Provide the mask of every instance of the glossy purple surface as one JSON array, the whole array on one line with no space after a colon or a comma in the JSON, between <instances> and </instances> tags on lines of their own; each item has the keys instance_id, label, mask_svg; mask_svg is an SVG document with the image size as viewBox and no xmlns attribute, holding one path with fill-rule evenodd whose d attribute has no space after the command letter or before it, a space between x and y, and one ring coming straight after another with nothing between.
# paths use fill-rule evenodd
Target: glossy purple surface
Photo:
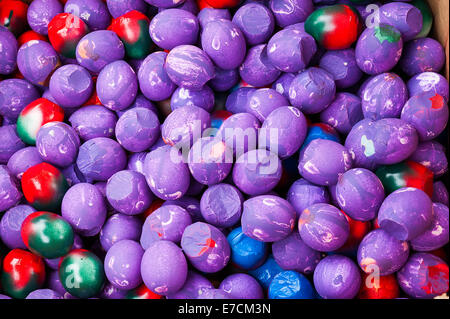
<instances>
[{"instance_id":1,"label":"glossy purple surface","mask_svg":"<svg viewBox=\"0 0 450 319\"><path fill-rule=\"evenodd\" d=\"M277 196L271 195L261 195L250 198L243 203L243 211L241 220L242 228L244 234L254 239L265 242L275 242L286 238L293 230L296 219L296 215L295 211L289 202Z\"/></svg>"}]
</instances>

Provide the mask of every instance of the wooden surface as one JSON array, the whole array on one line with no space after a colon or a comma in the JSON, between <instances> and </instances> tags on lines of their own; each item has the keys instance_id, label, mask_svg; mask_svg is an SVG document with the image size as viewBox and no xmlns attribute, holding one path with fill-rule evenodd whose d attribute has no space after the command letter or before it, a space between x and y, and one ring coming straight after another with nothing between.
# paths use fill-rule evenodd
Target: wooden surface
<instances>
[{"instance_id":1,"label":"wooden surface","mask_svg":"<svg viewBox=\"0 0 450 319\"><path fill-rule=\"evenodd\" d=\"M449 78L449 0L428 0L433 12L434 18L433 31L433 37L439 40L444 47L446 51L446 65L445 74L448 80Z\"/></svg>"}]
</instances>

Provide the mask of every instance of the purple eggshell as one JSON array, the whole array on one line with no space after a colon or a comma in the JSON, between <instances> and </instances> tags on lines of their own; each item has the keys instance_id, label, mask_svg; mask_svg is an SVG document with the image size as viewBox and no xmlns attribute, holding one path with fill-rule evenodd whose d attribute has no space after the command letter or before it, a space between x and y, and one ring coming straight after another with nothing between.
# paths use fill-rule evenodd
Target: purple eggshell
<instances>
[{"instance_id":1,"label":"purple eggshell","mask_svg":"<svg viewBox=\"0 0 450 319\"><path fill-rule=\"evenodd\" d=\"M231 296L227 293L224 291L220 289L205 289L199 297L199 299L217 299L221 300L226 299L231 299Z\"/></svg>"},{"instance_id":2,"label":"purple eggshell","mask_svg":"<svg viewBox=\"0 0 450 319\"><path fill-rule=\"evenodd\" d=\"M227 147L223 141L214 137L205 137L197 140L193 145L190 151L189 150L188 161L189 169L194 179L203 184L208 185L213 185L219 183L225 179L231 171L233 160L233 154L231 149Z\"/></svg>"},{"instance_id":3,"label":"purple eggshell","mask_svg":"<svg viewBox=\"0 0 450 319\"><path fill-rule=\"evenodd\" d=\"M45 98L54 103L57 104L56 100L54 98L51 94L49 88L46 88L42 95L43 98ZM67 109L66 107L65 109L63 109L66 115L66 110L71 110L71 108Z\"/></svg>"},{"instance_id":4,"label":"purple eggshell","mask_svg":"<svg viewBox=\"0 0 450 319\"><path fill-rule=\"evenodd\" d=\"M179 9L181 9L189 12L195 15L197 15L199 12L199 8L196 0L186 0L184 3L176 7Z\"/></svg>"},{"instance_id":5,"label":"purple eggshell","mask_svg":"<svg viewBox=\"0 0 450 319\"><path fill-rule=\"evenodd\" d=\"M264 145L273 153L277 154L282 159L289 157L296 153L302 144L307 134L307 125L306 118L300 110L294 107L288 106L284 106L276 109L269 114L264 121L259 134L259 147ZM276 135L272 133L276 131Z\"/></svg>"},{"instance_id":6,"label":"purple eggshell","mask_svg":"<svg viewBox=\"0 0 450 319\"><path fill-rule=\"evenodd\" d=\"M446 129L449 116L449 110L444 98L436 93L430 92L426 92L419 95L413 96L406 102L401 112L401 119L410 124L413 125L417 132L421 141L427 141L436 137Z\"/></svg>"},{"instance_id":7,"label":"purple eggshell","mask_svg":"<svg viewBox=\"0 0 450 319\"><path fill-rule=\"evenodd\" d=\"M383 5L379 9L379 15L380 23L388 24L394 26L397 30L401 32L402 37L405 42L413 39L421 32L422 28L422 15L419 9L413 5L405 3L394 2Z\"/></svg>"},{"instance_id":8,"label":"purple eggshell","mask_svg":"<svg viewBox=\"0 0 450 319\"><path fill-rule=\"evenodd\" d=\"M28 296L24 299L41 299L39 300L48 299L63 299L63 296L61 295L57 292L53 290L49 289L37 289L28 294ZM54 0L56 1L58 0Z\"/></svg>"},{"instance_id":9,"label":"purple eggshell","mask_svg":"<svg viewBox=\"0 0 450 319\"><path fill-rule=\"evenodd\" d=\"M359 265L363 271L369 274L375 272L382 276L386 276L397 272L404 265L408 258L410 249L407 241L400 241L382 229L376 229L367 234L363 239L358 247L357 258Z\"/></svg>"},{"instance_id":10,"label":"purple eggshell","mask_svg":"<svg viewBox=\"0 0 450 319\"><path fill-rule=\"evenodd\" d=\"M158 8L171 8L182 4L186 1L184 0L145 0L147 3Z\"/></svg>"},{"instance_id":11,"label":"purple eggshell","mask_svg":"<svg viewBox=\"0 0 450 319\"><path fill-rule=\"evenodd\" d=\"M271 151L260 149L255 149L243 154L237 159L233 169L232 177L235 184L241 191L249 195L259 195L264 194L272 190L277 185L281 178L282 172L282 167L281 162L277 155L270 152Z\"/></svg>"},{"instance_id":12,"label":"purple eggshell","mask_svg":"<svg viewBox=\"0 0 450 319\"><path fill-rule=\"evenodd\" d=\"M93 73L98 73L108 64L115 61L123 59L125 55L124 45L117 35L113 31L105 30L99 30L86 34L78 43L76 49L76 58L78 63ZM81 0L68 0L71 1L83 1ZM98 1L102 0L95 0Z\"/></svg>"},{"instance_id":13,"label":"purple eggshell","mask_svg":"<svg viewBox=\"0 0 450 319\"><path fill-rule=\"evenodd\" d=\"M330 73L333 77L337 88L342 89L351 87L359 82L362 77L363 73L359 68L356 62L355 51L351 48L349 49L341 50L337 50L327 51L321 58L319 64L320 67Z\"/></svg>"},{"instance_id":14,"label":"purple eggshell","mask_svg":"<svg viewBox=\"0 0 450 319\"><path fill-rule=\"evenodd\" d=\"M166 58L164 65L164 68L168 76L176 85L190 89L200 89L210 80L215 77L215 69L211 60L205 52L199 48L192 45L180 45L170 51Z\"/></svg>"},{"instance_id":15,"label":"purple eggshell","mask_svg":"<svg viewBox=\"0 0 450 319\"><path fill-rule=\"evenodd\" d=\"M362 168L355 168L344 173L339 179L336 188L336 193L337 201L341 209L353 219L360 221L369 221L374 219L384 199L384 190L383 185L377 176L369 170Z\"/></svg>"},{"instance_id":16,"label":"purple eggshell","mask_svg":"<svg viewBox=\"0 0 450 319\"><path fill-rule=\"evenodd\" d=\"M217 272L223 269L227 264L230 259L230 246L224 234L220 230L213 226L202 222L197 222L186 227L183 233L181 241L181 246L187 258L194 267L202 272L211 273Z\"/></svg>"},{"instance_id":17,"label":"purple eggshell","mask_svg":"<svg viewBox=\"0 0 450 319\"><path fill-rule=\"evenodd\" d=\"M445 54L444 49L438 41L430 38L421 38L419 39L413 40L405 44L402 56L399 63L400 68L408 75L411 76L424 72L440 72L445 63Z\"/></svg>"},{"instance_id":18,"label":"purple eggshell","mask_svg":"<svg viewBox=\"0 0 450 319\"><path fill-rule=\"evenodd\" d=\"M153 195L149 188L144 175L134 171L126 170L122 170L111 176L106 185L106 197L115 210L126 215L135 215L140 214L146 210L150 205L153 199Z\"/></svg>"},{"instance_id":19,"label":"purple eggshell","mask_svg":"<svg viewBox=\"0 0 450 319\"><path fill-rule=\"evenodd\" d=\"M400 32L392 26L384 24L379 24L381 25L365 29L360 36L356 44L355 53L357 63L360 69L367 74L374 75L390 71L398 62L402 54L403 44Z\"/></svg>"},{"instance_id":20,"label":"purple eggshell","mask_svg":"<svg viewBox=\"0 0 450 319\"><path fill-rule=\"evenodd\" d=\"M255 88L251 87L240 87L234 91L228 96L225 104L226 110L227 110L234 114L241 113L245 113L247 112L246 108L248 101L250 97L256 90Z\"/></svg>"},{"instance_id":21,"label":"purple eggshell","mask_svg":"<svg viewBox=\"0 0 450 319\"><path fill-rule=\"evenodd\" d=\"M360 289L361 281L360 271L356 265L350 258L340 255L331 255L324 258L317 266L315 270L313 279L315 288L318 294L325 299L352 299L356 296Z\"/></svg>"},{"instance_id":22,"label":"purple eggshell","mask_svg":"<svg viewBox=\"0 0 450 319\"><path fill-rule=\"evenodd\" d=\"M228 9L217 9L210 7L206 7L199 11L197 18L200 24L201 28L204 28L209 22L222 19L229 20L231 20L231 16L230 13Z\"/></svg>"},{"instance_id":23,"label":"purple eggshell","mask_svg":"<svg viewBox=\"0 0 450 319\"><path fill-rule=\"evenodd\" d=\"M157 51L147 56L139 69L138 74L139 88L147 99L154 101L161 101L170 97L176 88L176 84L172 82L165 70L164 65L167 55L167 53L161 51Z\"/></svg>"},{"instance_id":24,"label":"purple eggshell","mask_svg":"<svg viewBox=\"0 0 450 319\"><path fill-rule=\"evenodd\" d=\"M36 147L30 146L21 149L16 152L10 157L8 161L7 166L10 172L19 180L21 179L24 172L29 168L35 165L39 164L43 162L43 160Z\"/></svg>"},{"instance_id":25,"label":"purple eggshell","mask_svg":"<svg viewBox=\"0 0 450 319\"><path fill-rule=\"evenodd\" d=\"M300 151L298 169L301 176L310 182L320 185L328 185L337 184L339 176L340 176L352 167L352 159L349 151L342 145L334 141L321 139L314 139L307 146ZM330 162L329 158L334 159Z\"/></svg>"},{"instance_id":26,"label":"purple eggshell","mask_svg":"<svg viewBox=\"0 0 450 319\"><path fill-rule=\"evenodd\" d=\"M214 288L212 284L208 279L197 273L193 271L188 271L188 273L186 281L182 288L178 291L172 294L166 296L167 299L199 299L199 298L204 290L210 289Z\"/></svg>"},{"instance_id":27,"label":"purple eggshell","mask_svg":"<svg viewBox=\"0 0 450 319\"><path fill-rule=\"evenodd\" d=\"M147 5L145 1L143 0L106 0L107 7L109 12L113 18L117 18L123 15L128 12L135 10L145 14L147 10Z\"/></svg>"},{"instance_id":28,"label":"purple eggshell","mask_svg":"<svg viewBox=\"0 0 450 319\"><path fill-rule=\"evenodd\" d=\"M142 228L142 233L140 238L140 242L143 248L146 249L152 245L155 241L164 240L170 241L178 244L181 241L182 235L186 227L193 223L188 211L178 205L163 205L148 216L145 221Z\"/></svg>"},{"instance_id":29,"label":"purple eggshell","mask_svg":"<svg viewBox=\"0 0 450 319\"><path fill-rule=\"evenodd\" d=\"M441 248L449 242L449 209L446 205L439 203L433 203L433 219L431 227L424 232L420 235L412 240L411 243L412 248L416 251L430 251Z\"/></svg>"},{"instance_id":30,"label":"purple eggshell","mask_svg":"<svg viewBox=\"0 0 450 319\"><path fill-rule=\"evenodd\" d=\"M177 8L172 9L167 9L160 12L152 18L149 29L150 36L154 43L161 48L167 50L171 50L179 45L194 45L197 41L199 30L199 24L196 16L190 12Z\"/></svg>"},{"instance_id":31,"label":"purple eggshell","mask_svg":"<svg viewBox=\"0 0 450 319\"><path fill-rule=\"evenodd\" d=\"M123 290L118 288L111 284L112 283L107 282L104 286L102 291L100 295L99 296L100 299L126 299L127 294L129 290Z\"/></svg>"},{"instance_id":32,"label":"purple eggshell","mask_svg":"<svg viewBox=\"0 0 450 319\"><path fill-rule=\"evenodd\" d=\"M277 196L271 195L263 195L259 196L253 197L243 202L243 211L241 221L243 233L248 236L254 239L265 242L275 242L286 238L293 231L296 218L296 214L294 209L289 202Z\"/></svg>"},{"instance_id":33,"label":"purple eggshell","mask_svg":"<svg viewBox=\"0 0 450 319\"><path fill-rule=\"evenodd\" d=\"M2 48L0 52L0 73L5 75L10 74L16 69L16 61L18 50L18 45L17 41L15 37L7 28L2 25L0 28L0 44Z\"/></svg>"},{"instance_id":34,"label":"purple eggshell","mask_svg":"<svg viewBox=\"0 0 450 319\"><path fill-rule=\"evenodd\" d=\"M149 153L145 152L136 152L138 153L133 153L129 155L128 160L127 169L130 170L143 174L144 174L144 170L143 169L146 155Z\"/></svg>"},{"instance_id":35,"label":"purple eggshell","mask_svg":"<svg viewBox=\"0 0 450 319\"><path fill-rule=\"evenodd\" d=\"M237 84L239 80L239 76L238 69L234 69L226 70L220 68L216 66L215 69L215 77L208 82L209 86L216 91L220 92L224 92L227 91L233 87Z\"/></svg>"},{"instance_id":36,"label":"purple eggshell","mask_svg":"<svg viewBox=\"0 0 450 319\"><path fill-rule=\"evenodd\" d=\"M222 19L223 20L215 20L208 23L203 29L201 35L201 42L203 50L207 53L216 66L226 70L238 68L241 65L246 55L246 41L243 32L233 23L231 21Z\"/></svg>"},{"instance_id":37,"label":"purple eggshell","mask_svg":"<svg viewBox=\"0 0 450 319\"><path fill-rule=\"evenodd\" d=\"M408 295L414 298L429 299L439 296L447 292L449 287L448 276L448 265L440 258L428 253L414 253L410 257L405 265L397 274L397 280L401 289Z\"/></svg>"},{"instance_id":38,"label":"purple eggshell","mask_svg":"<svg viewBox=\"0 0 450 319\"><path fill-rule=\"evenodd\" d=\"M116 243L122 240L129 239L127 240L139 241L140 235L141 237L142 223L138 217L121 214L114 214L106 220L100 232L99 237L101 245L106 252Z\"/></svg>"},{"instance_id":39,"label":"purple eggshell","mask_svg":"<svg viewBox=\"0 0 450 319\"><path fill-rule=\"evenodd\" d=\"M0 165L0 211L5 211L16 205L20 201L22 197L21 188L20 188L18 180L13 176L5 165Z\"/></svg>"},{"instance_id":40,"label":"purple eggshell","mask_svg":"<svg viewBox=\"0 0 450 319\"><path fill-rule=\"evenodd\" d=\"M363 115L361 105L361 99L355 95L349 93L343 92L341 93L337 93L335 99L325 110L320 113L320 118L321 122L327 123L337 130L340 133L344 134L348 134L351 130L354 125L363 119Z\"/></svg>"},{"instance_id":41,"label":"purple eggshell","mask_svg":"<svg viewBox=\"0 0 450 319\"><path fill-rule=\"evenodd\" d=\"M203 109L199 107L191 105L187 105L176 109L167 116L161 127L161 134L165 143L172 146L185 147L193 145L201 136L204 130L210 127L211 121L209 113Z\"/></svg>"},{"instance_id":42,"label":"purple eggshell","mask_svg":"<svg viewBox=\"0 0 450 319\"><path fill-rule=\"evenodd\" d=\"M362 110L365 118L369 118L373 120L377 120L383 118L398 118L408 98L408 91L406 86L402 79L397 75L393 73L384 73L373 77L367 82L361 92L361 100Z\"/></svg>"},{"instance_id":43,"label":"purple eggshell","mask_svg":"<svg viewBox=\"0 0 450 319\"><path fill-rule=\"evenodd\" d=\"M321 203L310 205L301 214L298 223L299 231L301 238L306 245L318 251L327 252L335 251L344 245L349 235L350 228L346 217L339 209L329 204Z\"/></svg>"},{"instance_id":44,"label":"purple eggshell","mask_svg":"<svg viewBox=\"0 0 450 319\"><path fill-rule=\"evenodd\" d=\"M125 152L117 142L111 139L102 137L98 137L89 140L82 144L79 150L77 161L76 163L81 172L88 178L98 181L106 181L115 173L125 168L127 159Z\"/></svg>"},{"instance_id":45,"label":"purple eggshell","mask_svg":"<svg viewBox=\"0 0 450 319\"><path fill-rule=\"evenodd\" d=\"M437 141L429 141L420 143L415 151L408 160L411 160L417 162L428 168L428 169L432 171L435 177L439 177L446 173L448 169L448 161L446 155L446 148Z\"/></svg>"},{"instance_id":46,"label":"purple eggshell","mask_svg":"<svg viewBox=\"0 0 450 319\"><path fill-rule=\"evenodd\" d=\"M285 270L294 270L306 274L312 274L321 259L321 253L311 248L303 242L299 233L294 231L287 238L273 243L272 246L272 252L275 260L279 266Z\"/></svg>"},{"instance_id":47,"label":"purple eggshell","mask_svg":"<svg viewBox=\"0 0 450 319\"><path fill-rule=\"evenodd\" d=\"M79 183L83 183L85 182L92 183L92 179L88 178L82 174L76 164L74 163L62 169L62 173L66 179L70 187L71 186L72 186Z\"/></svg>"},{"instance_id":48,"label":"purple eggshell","mask_svg":"<svg viewBox=\"0 0 450 319\"><path fill-rule=\"evenodd\" d=\"M247 152L256 148L257 147L258 131L261 125L257 118L253 115L249 113L237 113L229 117L223 122L216 135L217 137L222 139L229 148L233 150L234 154L238 157Z\"/></svg>"},{"instance_id":49,"label":"purple eggshell","mask_svg":"<svg viewBox=\"0 0 450 319\"><path fill-rule=\"evenodd\" d=\"M399 240L411 240L419 236L432 226L433 218L433 212L431 200L427 194L419 189L410 187L408 188L401 188L387 196L379 210L378 217L378 223L382 229Z\"/></svg>"},{"instance_id":50,"label":"purple eggshell","mask_svg":"<svg viewBox=\"0 0 450 319\"><path fill-rule=\"evenodd\" d=\"M165 205L176 205L181 207L185 209L189 214L190 215L193 222L202 221L204 221L203 217L201 214L200 205L200 201L197 199L193 197L188 196L184 196L180 198L175 200L167 200L163 203L163 207ZM203 187L205 185L199 184ZM191 186L192 184L192 179L191 181Z\"/></svg>"},{"instance_id":51,"label":"purple eggshell","mask_svg":"<svg viewBox=\"0 0 450 319\"><path fill-rule=\"evenodd\" d=\"M71 64L67 64L57 69L52 75L50 79L49 89L52 96L55 99L56 103L62 107L70 108L74 107L78 107L85 103L88 100L92 93L93 87L93 82L91 76L87 70L79 65Z\"/></svg>"},{"instance_id":52,"label":"purple eggshell","mask_svg":"<svg viewBox=\"0 0 450 319\"><path fill-rule=\"evenodd\" d=\"M104 261L105 275L111 284L118 288L126 290L134 289L142 283L141 270L140 271L142 257L144 253L144 249L137 242L130 240L122 240L113 245L108 251Z\"/></svg>"},{"instance_id":53,"label":"purple eggshell","mask_svg":"<svg viewBox=\"0 0 450 319\"><path fill-rule=\"evenodd\" d=\"M57 292L62 295L64 299L70 299L75 298L69 294L65 289L61 283L59 277L59 272L56 270L52 270L48 275L48 280L47 278L48 286L49 288Z\"/></svg>"},{"instance_id":54,"label":"purple eggshell","mask_svg":"<svg viewBox=\"0 0 450 319\"><path fill-rule=\"evenodd\" d=\"M156 114L160 113L159 112L158 108L149 100L143 95L139 93L136 97L136 98L132 104L126 109L118 111L116 111L116 114L120 117L127 111L131 109L139 107L151 110L152 111Z\"/></svg>"},{"instance_id":55,"label":"purple eggshell","mask_svg":"<svg viewBox=\"0 0 450 319\"><path fill-rule=\"evenodd\" d=\"M0 115L4 116L12 120L16 120L22 110L30 103L40 97L40 95L38 91L32 84L25 80L21 79L7 79L0 82ZM2 57L0 60L5 61Z\"/></svg>"},{"instance_id":56,"label":"purple eggshell","mask_svg":"<svg viewBox=\"0 0 450 319\"><path fill-rule=\"evenodd\" d=\"M186 192L189 186L190 178L189 170L179 150L168 145L165 145L150 152L146 157L144 164L144 171L149 187L156 196L164 200L173 200L182 197Z\"/></svg>"},{"instance_id":57,"label":"purple eggshell","mask_svg":"<svg viewBox=\"0 0 450 319\"><path fill-rule=\"evenodd\" d=\"M170 104L172 111L176 109L187 105L199 107L210 113L213 110L215 101L214 93L209 86L205 85L199 90L192 90L181 87L177 88L172 95Z\"/></svg>"},{"instance_id":58,"label":"purple eggshell","mask_svg":"<svg viewBox=\"0 0 450 319\"><path fill-rule=\"evenodd\" d=\"M241 273L230 275L223 279L223 280L218 288L229 294L231 299L263 299L264 297L263 289L256 279L251 276L247 274Z\"/></svg>"},{"instance_id":59,"label":"purple eggshell","mask_svg":"<svg viewBox=\"0 0 450 319\"><path fill-rule=\"evenodd\" d=\"M232 21L235 25L241 29L245 37L247 44L251 46L267 42L274 30L275 20L273 15L269 8L262 4L255 2L251 2L243 5L234 14Z\"/></svg>"},{"instance_id":60,"label":"purple eggshell","mask_svg":"<svg viewBox=\"0 0 450 319\"><path fill-rule=\"evenodd\" d=\"M441 203L447 206L448 208L449 204L449 194L447 189L445 185L442 181L438 181L433 183L433 190L432 201L436 203Z\"/></svg>"},{"instance_id":61,"label":"purple eggshell","mask_svg":"<svg viewBox=\"0 0 450 319\"><path fill-rule=\"evenodd\" d=\"M186 281L187 277L188 267L187 262L182 250L175 244L169 241L162 240L154 243L146 250L142 258L141 267L141 274L145 285L153 292L160 295L170 295L180 290Z\"/></svg>"},{"instance_id":62,"label":"purple eggshell","mask_svg":"<svg viewBox=\"0 0 450 319\"><path fill-rule=\"evenodd\" d=\"M230 227L236 224L241 219L243 197L239 190L234 186L227 184L218 184L208 188L203 194L201 198L200 205L201 213L205 221L217 227Z\"/></svg>"},{"instance_id":63,"label":"purple eggshell","mask_svg":"<svg viewBox=\"0 0 450 319\"><path fill-rule=\"evenodd\" d=\"M314 10L313 0L270 0L269 6L275 18L277 24L282 28L297 23L304 22L307 18Z\"/></svg>"},{"instance_id":64,"label":"purple eggshell","mask_svg":"<svg viewBox=\"0 0 450 319\"><path fill-rule=\"evenodd\" d=\"M270 61L267 55L267 46L264 44L254 46L248 50L245 60L239 68L239 72L242 79L251 86L260 87L266 86L271 84L278 78L281 73Z\"/></svg>"},{"instance_id":65,"label":"purple eggshell","mask_svg":"<svg viewBox=\"0 0 450 319\"><path fill-rule=\"evenodd\" d=\"M369 119L364 119L359 122L355 124L348 134L345 142L345 146L348 150L350 154L353 161L355 167L361 167L371 169L373 169L377 166L376 161L376 154L375 150L374 139L377 133L375 126L375 122Z\"/></svg>"},{"instance_id":66,"label":"purple eggshell","mask_svg":"<svg viewBox=\"0 0 450 319\"><path fill-rule=\"evenodd\" d=\"M48 122L40 128L36 137L36 147L43 160L49 163L62 167L66 167L74 163L77 157L80 144L80 140L75 130L67 124L63 122Z\"/></svg>"},{"instance_id":67,"label":"purple eggshell","mask_svg":"<svg viewBox=\"0 0 450 319\"><path fill-rule=\"evenodd\" d=\"M65 193L61 207L61 212L63 217L73 228L76 232L83 236L94 236L99 233L106 219L106 206L103 196L97 188L96 186L86 183L80 183L73 186Z\"/></svg>"},{"instance_id":68,"label":"purple eggshell","mask_svg":"<svg viewBox=\"0 0 450 319\"><path fill-rule=\"evenodd\" d=\"M32 206L26 205L18 205L12 208L11 208L5 212L1 219L0 224L0 237L2 241L8 248L13 249L19 248L23 249L27 249L22 239L21 234L21 226L26 217L36 211Z\"/></svg>"},{"instance_id":69,"label":"purple eggshell","mask_svg":"<svg viewBox=\"0 0 450 319\"><path fill-rule=\"evenodd\" d=\"M2 119L3 123L3 126L6 126L15 124L14 120L12 120L8 118L7 119L6 117Z\"/></svg>"},{"instance_id":70,"label":"purple eggshell","mask_svg":"<svg viewBox=\"0 0 450 319\"><path fill-rule=\"evenodd\" d=\"M51 44L45 41L37 40L31 40L21 46L17 53L17 64L19 70L26 80L36 85L45 86L51 74L61 63L58 55L51 45Z\"/></svg>"},{"instance_id":71,"label":"purple eggshell","mask_svg":"<svg viewBox=\"0 0 450 319\"><path fill-rule=\"evenodd\" d=\"M296 75L291 73L283 73L272 85L272 89L276 90L277 92L281 94L287 99L289 99L289 89L292 82Z\"/></svg>"},{"instance_id":72,"label":"purple eggshell","mask_svg":"<svg viewBox=\"0 0 450 319\"><path fill-rule=\"evenodd\" d=\"M332 75L323 69L315 67L311 67L297 75L293 80L289 89L289 98L292 105L299 108L304 114L312 114L319 113L325 109L334 100L336 91L336 86Z\"/></svg>"},{"instance_id":73,"label":"purple eggshell","mask_svg":"<svg viewBox=\"0 0 450 319\"><path fill-rule=\"evenodd\" d=\"M93 105L80 108L69 117L69 121L82 140L88 140L99 137L109 138L114 136L115 128L117 120L117 116L110 110L100 105Z\"/></svg>"},{"instance_id":74,"label":"purple eggshell","mask_svg":"<svg viewBox=\"0 0 450 319\"><path fill-rule=\"evenodd\" d=\"M22 141L18 136L16 132L16 125L9 125L6 123L4 123L4 126L0 126L0 164L6 164L12 155L17 151L25 147L25 145Z\"/></svg>"},{"instance_id":75,"label":"purple eggshell","mask_svg":"<svg viewBox=\"0 0 450 319\"><path fill-rule=\"evenodd\" d=\"M314 204L319 203L329 203L329 195L325 187L313 184L302 178L293 183L289 189L287 195L287 199L291 204L297 213L297 217L299 217L303 210L308 207Z\"/></svg>"},{"instance_id":76,"label":"purple eggshell","mask_svg":"<svg viewBox=\"0 0 450 319\"><path fill-rule=\"evenodd\" d=\"M305 32L300 31L292 28L293 29L284 29L274 34L269 41L267 45L267 55L271 63L279 70L285 72L298 72L305 69L309 64L317 49L314 38Z\"/></svg>"},{"instance_id":77,"label":"purple eggshell","mask_svg":"<svg viewBox=\"0 0 450 319\"><path fill-rule=\"evenodd\" d=\"M407 86L409 91L410 96L418 95L422 93L429 92L436 93L444 97L447 102L449 101L449 84L446 78L440 74L433 72L424 72L418 74L414 76L407 82Z\"/></svg>"},{"instance_id":78,"label":"purple eggshell","mask_svg":"<svg viewBox=\"0 0 450 319\"><path fill-rule=\"evenodd\" d=\"M186 195L192 196L196 196L201 194L205 186L205 185L200 183L197 181L191 176L190 183L189 187L186 193Z\"/></svg>"},{"instance_id":79,"label":"purple eggshell","mask_svg":"<svg viewBox=\"0 0 450 319\"><path fill-rule=\"evenodd\" d=\"M138 89L138 83L136 75L134 71L129 64L122 60L115 61L107 65L103 68L98 76L96 84L96 91L101 104L114 111L126 109L128 107L132 104L136 97Z\"/></svg>"},{"instance_id":80,"label":"purple eggshell","mask_svg":"<svg viewBox=\"0 0 450 319\"><path fill-rule=\"evenodd\" d=\"M149 150L152 151L157 149L163 146L167 145L162 138L161 136L150 148Z\"/></svg>"},{"instance_id":81,"label":"purple eggshell","mask_svg":"<svg viewBox=\"0 0 450 319\"><path fill-rule=\"evenodd\" d=\"M160 124L157 115L151 110L139 107L135 107L125 112L118 120L115 129L115 133L117 140L124 149L133 152L140 152L146 150L157 141L160 135Z\"/></svg>"},{"instance_id":82,"label":"purple eggshell","mask_svg":"<svg viewBox=\"0 0 450 319\"><path fill-rule=\"evenodd\" d=\"M44 35L48 35L48 25L55 15L63 12L63 7L61 3L57 0L33 0L29 5L27 12L27 21L32 30L40 34Z\"/></svg>"},{"instance_id":83,"label":"purple eggshell","mask_svg":"<svg viewBox=\"0 0 450 319\"><path fill-rule=\"evenodd\" d=\"M257 90L252 93L247 101L247 105L245 106L246 112L251 114L258 118L259 121L263 122L272 111L280 107L289 105L289 101L281 94L275 90L270 88L262 88Z\"/></svg>"},{"instance_id":84,"label":"purple eggshell","mask_svg":"<svg viewBox=\"0 0 450 319\"><path fill-rule=\"evenodd\" d=\"M101 0L68 0L65 4L64 8L64 12L73 14L81 19L88 25L89 29L93 31L97 30L106 29L109 25L111 21L111 17L108 11L105 1Z\"/></svg>"},{"instance_id":85,"label":"purple eggshell","mask_svg":"<svg viewBox=\"0 0 450 319\"><path fill-rule=\"evenodd\" d=\"M380 164L388 165L398 163L406 159L413 154L417 147L418 143L418 136L416 131L413 126L400 119L392 118L385 118L377 121L373 121L369 119L365 119L357 123L352 129L347 137L345 144L350 153L356 167L361 167L370 169L374 169Z\"/></svg>"},{"instance_id":86,"label":"purple eggshell","mask_svg":"<svg viewBox=\"0 0 450 319\"><path fill-rule=\"evenodd\" d=\"M375 126L376 136L374 141L377 160L377 164L382 164L386 165L398 163L408 158L416 150L418 143L418 134L414 127L401 119L391 118L385 118L375 122Z\"/></svg>"}]
</instances>

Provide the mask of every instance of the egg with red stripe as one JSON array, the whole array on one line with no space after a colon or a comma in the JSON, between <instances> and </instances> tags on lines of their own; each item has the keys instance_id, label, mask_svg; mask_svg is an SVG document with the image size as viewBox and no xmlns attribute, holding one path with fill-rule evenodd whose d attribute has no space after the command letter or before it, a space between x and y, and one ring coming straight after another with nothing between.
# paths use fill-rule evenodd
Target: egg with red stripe
<instances>
[{"instance_id":1,"label":"egg with red stripe","mask_svg":"<svg viewBox=\"0 0 450 319\"><path fill-rule=\"evenodd\" d=\"M70 224L65 221L62 217L54 213L44 212L41 211L30 214L23 222L21 228L21 236L28 249L37 255L46 258L51 259L64 256L71 250L74 240L74 234Z\"/></svg>"},{"instance_id":2,"label":"egg with red stripe","mask_svg":"<svg viewBox=\"0 0 450 319\"><path fill-rule=\"evenodd\" d=\"M358 12L353 7L346 5L334 5L332 6L327 6L317 9L309 16L305 22L305 31L314 37L316 41L328 50L337 50L349 48L357 39L362 29L362 23Z\"/></svg>"},{"instance_id":3,"label":"egg with red stripe","mask_svg":"<svg viewBox=\"0 0 450 319\"><path fill-rule=\"evenodd\" d=\"M30 145L35 145L37 133L41 126L49 122L56 121L64 121L64 110L58 105L45 98L38 98L26 106L21 112L17 120L17 134L24 142Z\"/></svg>"},{"instance_id":4,"label":"egg with red stripe","mask_svg":"<svg viewBox=\"0 0 450 319\"><path fill-rule=\"evenodd\" d=\"M11 297L16 298L23 299L31 292L42 287L45 280L45 263L40 257L22 249L12 249L5 257L3 261L3 271L1 275L1 284L4 292Z\"/></svg>"},{"instance_id":5,"label":"egg with red stripe","mask_svg":"<svg viewBox=\"0 0 450 319\"><path fill-rule=\"evenodd\" d=\"M69 186L66 179L56 167L44 162L28 168L23 175L21 182L24 195L28 202L34 207L39 210L48 211L59 211L63 197Z\"/></svg>"}]
</instances>

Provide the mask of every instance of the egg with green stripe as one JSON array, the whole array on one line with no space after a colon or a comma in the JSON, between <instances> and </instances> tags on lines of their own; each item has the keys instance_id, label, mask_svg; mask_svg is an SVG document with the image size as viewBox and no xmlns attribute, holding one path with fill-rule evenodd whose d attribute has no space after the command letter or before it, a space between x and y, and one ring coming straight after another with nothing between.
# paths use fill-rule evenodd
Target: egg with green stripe
<instances>
[{"instance_id":1,"label":"egg with green stripe","mask_svg":"<svg viewBox=\"0 0 450 319\"><path fill-rule=\"evenodd\" d=\"M21 112L17 120L17 133L24 143L35 146L37 133L41 126L49 122L58 121L64 121L64 110L58 105L45 98L38 98L26 106Z\"/></svg>"},{"instance_id":2,"label":"egg with green stripe","mask_svg":"<svg viewBox=\"0 0 450 319\"><path fill-rule=\"evenodd\" d=\"M309 16L305 22L305 31L315 38L314 39L326 49L331 50L347 49L356 41L362 29L362 23L359 14L352 6L339 4L339 5L326 6L316 10Z\"/></svg>"},{"instance_id":3,"label":"egg with green stripe","mask_svg":"<svg viewBox=\"0 0 450 319\"><path fill-rule=\"evenodd\" d=\"M93 253L87 250L81 249L76 249L67 254L62 260L59 267L59 277L62 285L70 294L79 298L89 298L97 295L102 290L105 280L104 266L101 260Z\"/></svg>"},{"instance_id":4,"label":"egg with green stripe","mask_svg":"<svg viewBox=\"0 0 450 319\"><path fill-rule=\"evenodd\" d=\"M69 223L65 221L62 217L54 213L44 212L41 211L30 214L23 222L21 228L21 236L25 244L30 251L42 257L50 259L61 257L67 254L73 246L74 238L74 234L72 228Z\"/></svg>"}]
</instances>

